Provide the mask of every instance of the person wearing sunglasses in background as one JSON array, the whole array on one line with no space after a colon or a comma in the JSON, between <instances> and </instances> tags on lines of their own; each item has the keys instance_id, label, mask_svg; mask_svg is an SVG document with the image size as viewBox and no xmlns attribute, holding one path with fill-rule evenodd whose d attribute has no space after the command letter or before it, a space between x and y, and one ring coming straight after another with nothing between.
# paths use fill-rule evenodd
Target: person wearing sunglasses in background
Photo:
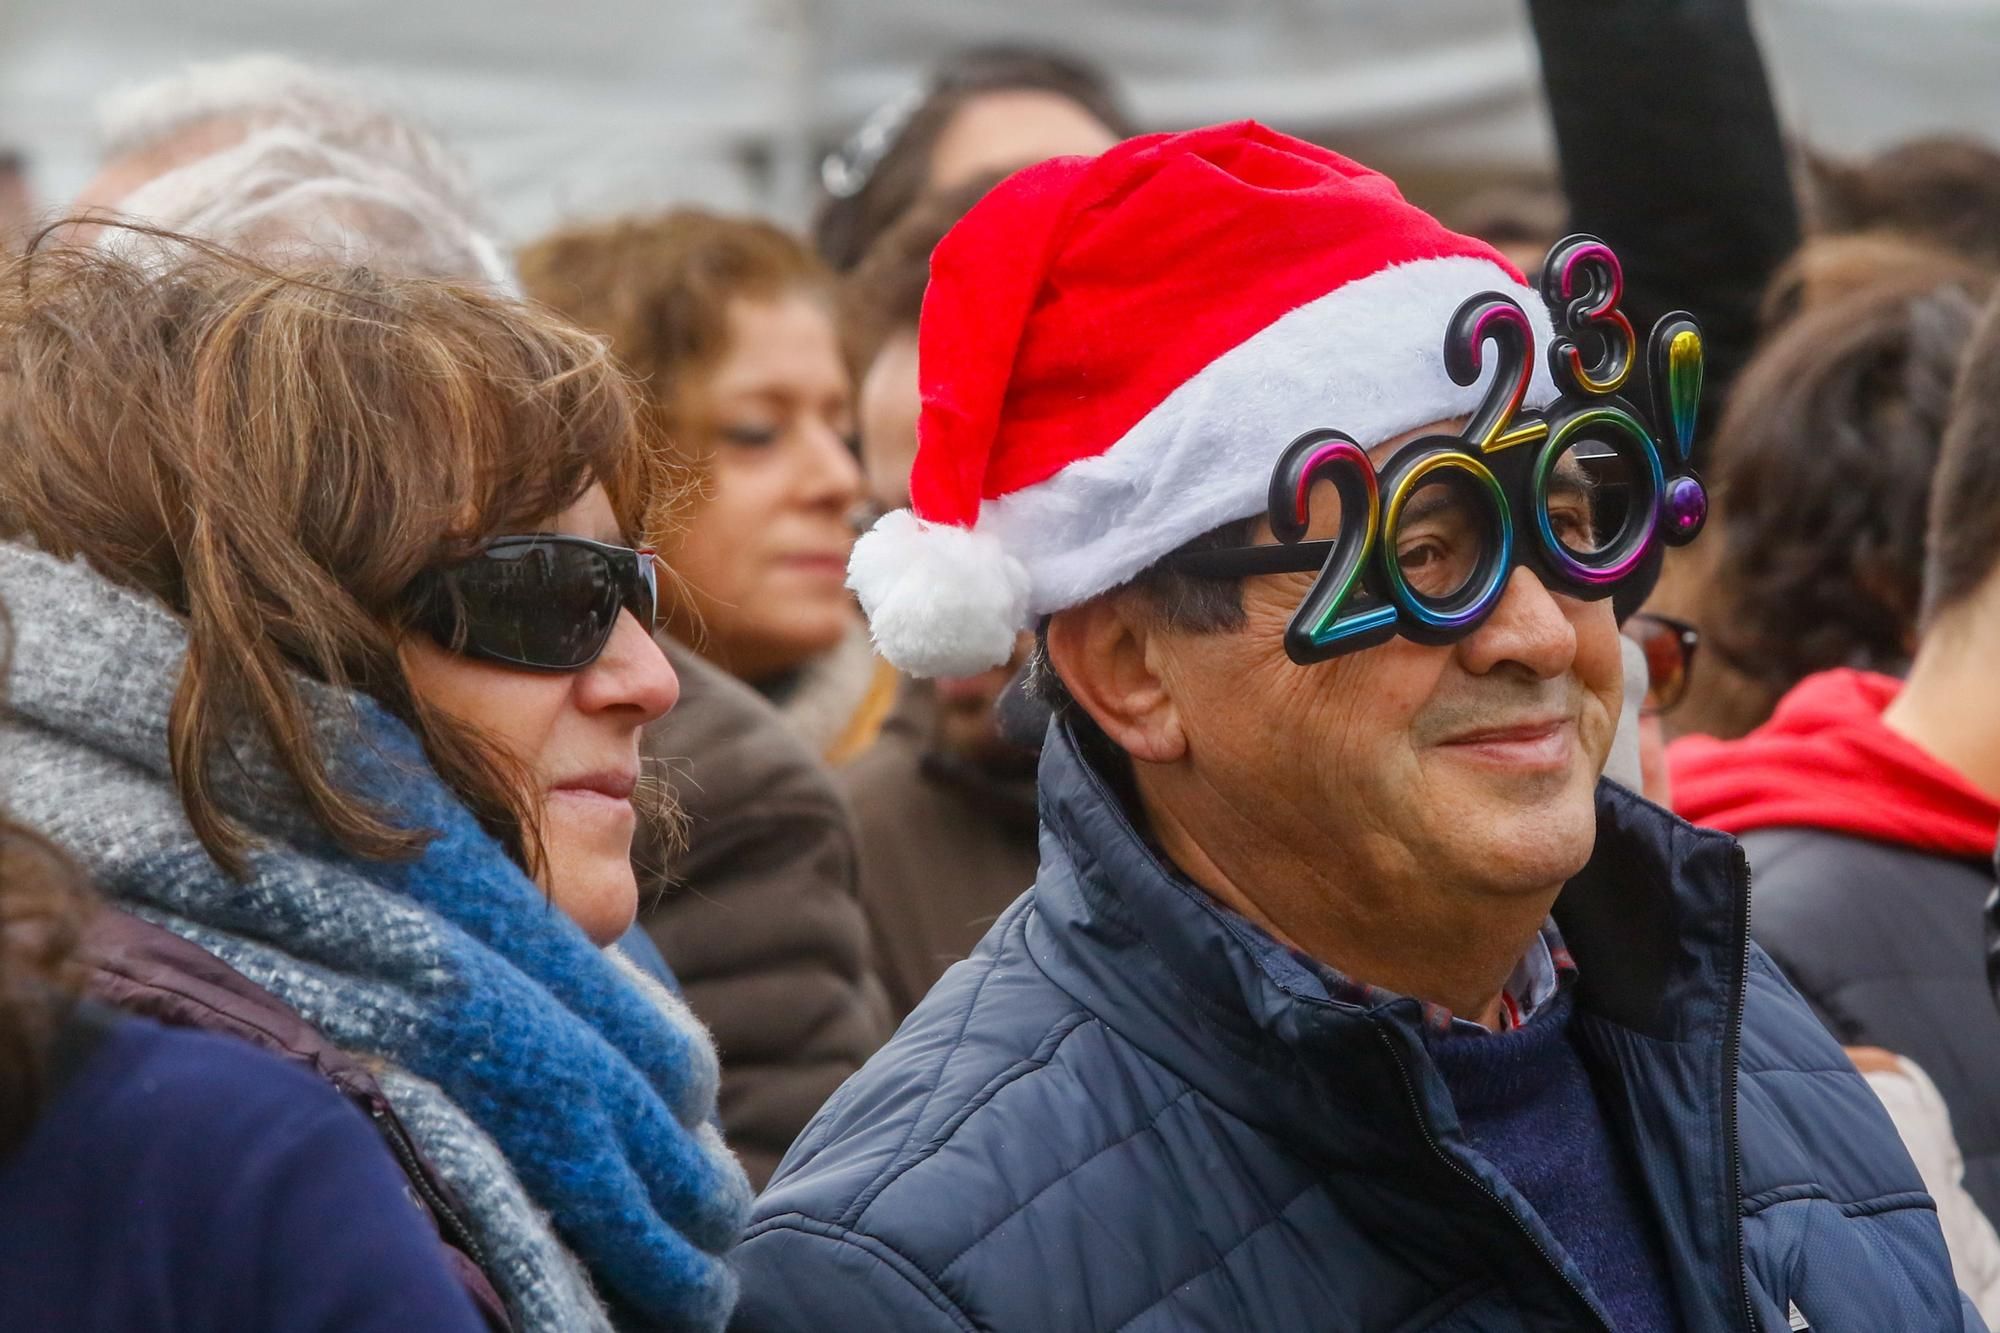
<instances>
[{"instance_id":1,"label":"person wearing sunglasses in background","mask_svg":"<svg viewBox=\"0 0 2000 1333\"><path fill-rule=\"evenodd\" d=\"M626 467L638 445L631 391L600 342L544 312L470 287L335 269L288 277L192 243L158 245L143 264L78 250L33 253L8 275L0 335L0 588L16 633L0 803L74 857L110 904L81 955L92 996L163 1020L229 1032L301 1061L367 1111L403 1166L462 1279L497 1328L721 1327L735 1296L725 1260L748 1201L748 1183L714 1127L716 1064L710 1041L679 1000L605 947L632 923L640 731L675 704L677 680L653 639L653 558L627 541L651 481Z\"/></svg>"},{"instance_id":2,"label":"person wearing sunglasses in background","mask_svg":"<svg viewBox=\"0 0 2000 1333\"><path fill-rule=\"evenodd\" d=\"M1658 805L1671 809L1671 787L1666 760L1666 741L1661 718L1683 702L1700 637L1698 630L1687 622L1655 613L1639 612L1627 617L1620 626L1626 642L1627 708L1635 735L1637 790ZM1607 764L1607 776L1622 776ZM1621 715L1620 730L1624 732L1628 719Z\"/></svg>"}]
</instances>

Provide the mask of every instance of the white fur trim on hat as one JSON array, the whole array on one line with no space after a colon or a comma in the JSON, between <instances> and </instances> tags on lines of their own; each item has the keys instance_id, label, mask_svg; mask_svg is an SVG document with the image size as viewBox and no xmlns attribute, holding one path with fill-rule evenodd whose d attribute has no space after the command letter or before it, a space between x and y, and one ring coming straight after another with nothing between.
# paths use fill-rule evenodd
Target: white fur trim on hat
<instances>
[{"instance_id":1,"label":"white fur trim on hat","mask_svg":"<svg viewBox=\"0 0 2000 1333\"><path fill-rule=\"evenodd\" d=\"M955 526L925 522L906 509L889 512L857 541L849 563L848 586L858 594L880 653L900 670L917 677L970 676L1008 661L1018 632L1026 623L1030 577L1020 561L989 534Z\"/></svg>"},{"instance_id":2,"label":"white fur trim on hat","mask_svg":"<svg viewBox=\"0 0 2000 1333\"><path fill-rule=\"evenodd\" d=\"M1028 574L1028 613L1046 615L1117 587L1180 545L1229 522L1264 512L1271 470L1290 441L1309 429L1336 428L1368 447L1428 424L1471 414L1492 377L1491 358L1480 384L1457 386L1445 371L1442 348L1448 321L1464 299L1487 290L1509 294L1521 305L1535 331L1535 370L1525 406L1540 407L1556 397L1545 363L1552 330L1542 298L1487 259L1450 257L1394 264L1287 313L1180 384L1128 432L1100 455L1078 460L1045 480L983 503L976 532L1017 558Z\"/></svg>"}]
</instances>

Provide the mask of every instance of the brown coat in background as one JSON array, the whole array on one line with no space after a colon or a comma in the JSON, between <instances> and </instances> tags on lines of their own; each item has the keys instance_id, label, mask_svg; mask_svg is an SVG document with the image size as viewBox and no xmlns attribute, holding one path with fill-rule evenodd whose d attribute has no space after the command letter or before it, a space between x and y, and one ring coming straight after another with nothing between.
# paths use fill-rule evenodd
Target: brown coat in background
<instances>
[{"instance_id":1,"label":"brown coat in background","mask_svg":"<svg viewBox=\"0 0 2000 1333\"><path fill-rule=\"evenodd\" d=\"M642 821L633 852L641 888L640 922L668 962L695 1014L711 1028L722 1060L720 1111L724 1134L760 1189L794 1139L828 1097L887 1038L889 1027L881 984L870 967L868 929L857 895L854 825L829 772L757 693L675 642L662 640L682 685L680 703L643 735L642 754L662 771L686 820L685 849L673 852L656 821Z\"/></svg>"},{"instance_id":2,"label":"brown coat in background","mask_svg":"<svg viewBox=\"0 0 2000 1333\"><path fill-rule=\"evenodd\" d=\"M861 852L861 895L873 934L877 965L898 1022L918 1003L948 967L968 955L998 915L1033 884L1039 863L1034 772L1001 777L934 748L931 692L922 682L907 683L877 742L839 773L859 826Z\"/></svg>"}]
</instances>

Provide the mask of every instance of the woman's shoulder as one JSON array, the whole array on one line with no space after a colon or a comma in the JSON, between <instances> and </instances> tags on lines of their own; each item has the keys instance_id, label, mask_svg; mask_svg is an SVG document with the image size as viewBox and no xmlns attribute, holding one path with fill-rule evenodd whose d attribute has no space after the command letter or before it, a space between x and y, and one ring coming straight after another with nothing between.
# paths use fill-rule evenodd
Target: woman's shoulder
<instances>
[{"instance_id":1,"label":"woman's shoulder","mask_svg":"<svg viewBox=\"0 0 2000 1333\"><path fill-rule=\"evenodd\" d=\"M406 1201L400 1174L371 1123L343 1095L307 1067L228 1035L175 1027L85 1001L60 1032L53 1053L51 1094L11 1166L68 1175L65 1188L79 1193L131 1191L175 1202L159 1214L176 1225L206 1226L239 1213L251 1199L298 1188L300 1176L320 1169L344 1171L359 1167L391 1184L397 1203Z\"/></svg>"},{"instance_id":2,"label":"woman's shoulder","mask_svg":"<svg viewBox=\"0 0 2000 1333\"><path fill-rule=\"evenodd\" d=\"M86 1307L101 1312L168 1308L189 1313L186 1327L268 1326L277 1328L345 1326L302 1318L311 1311L347 1311L370 1329L383 1294L438 1315L440 1328L480 1328L467 1297L444 1265L441 1247L371 1123L343 1096L308 1069L232 1037L162 1025L85 1002L62 1030L53 1055L56 1083L26 1139L0 1165L0 1214L23 1223L0 1242L0 1277L12 1297L53 1315Z\"/></svg>"},{"instance_id":3,"label":"woman's shoulder","mask_svg":"<svg viewBox=\"0 0 2000 1333\"><path fill-rule=\"evenodd\" d=\"M57 1055L78 1042L77 1029L84 1028L87 1051L72 1057L67 1085L57 1093L66 1115L125 1131L167 1134L182 1130L213 1140L220 1129L248 1134L253 1141L297 1129L301 1124L349 1118L368 1135L374 1132L336 1089L303 1066L263 1051L245 1040L206 1031L160 1024L149 1019L87 1004L71 1022Z\"/></svg>"}]
</instances>

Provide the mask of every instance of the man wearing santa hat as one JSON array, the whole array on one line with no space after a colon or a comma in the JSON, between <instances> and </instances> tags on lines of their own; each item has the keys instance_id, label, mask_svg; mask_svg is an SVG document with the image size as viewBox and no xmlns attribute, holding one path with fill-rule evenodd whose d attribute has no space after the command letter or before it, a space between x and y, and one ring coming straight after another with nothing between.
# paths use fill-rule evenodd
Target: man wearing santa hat
<instances>
[{"instance_id":1,"label":"man wearing santa hat","mask_svg":"<svg viewBox=\"0 0 2000 1333\"><path fill-rule=\"evenodd\" d=\"M1699 528L1706 498L1687 465L1701 360L1696 325L1671 315L1644 345L1619 310L1616 256L1590 237L1557 248L1537 292L1487 245L1446 231L1376 174L1337 155L1248 123L1147 138L1018 172L977 206L937 249L919 337L923 407L910 510L889 515L857 546L850 573L884 655L913 674L969 674L1006 658L1021 627L1037 631L1036 684L1056 709L1040 770L1041 864L1035 883L793 1145L738 1252L745 1330L1764 1330L1980 1329L1956 1290L1931 1202L1868 1086L1748 936L1748 876L1739 850L1598 779L1621 707L1620 646L1610 598ZM1621 395L1650 361L1651 412Z\"/></svg>"}]
</instances>

